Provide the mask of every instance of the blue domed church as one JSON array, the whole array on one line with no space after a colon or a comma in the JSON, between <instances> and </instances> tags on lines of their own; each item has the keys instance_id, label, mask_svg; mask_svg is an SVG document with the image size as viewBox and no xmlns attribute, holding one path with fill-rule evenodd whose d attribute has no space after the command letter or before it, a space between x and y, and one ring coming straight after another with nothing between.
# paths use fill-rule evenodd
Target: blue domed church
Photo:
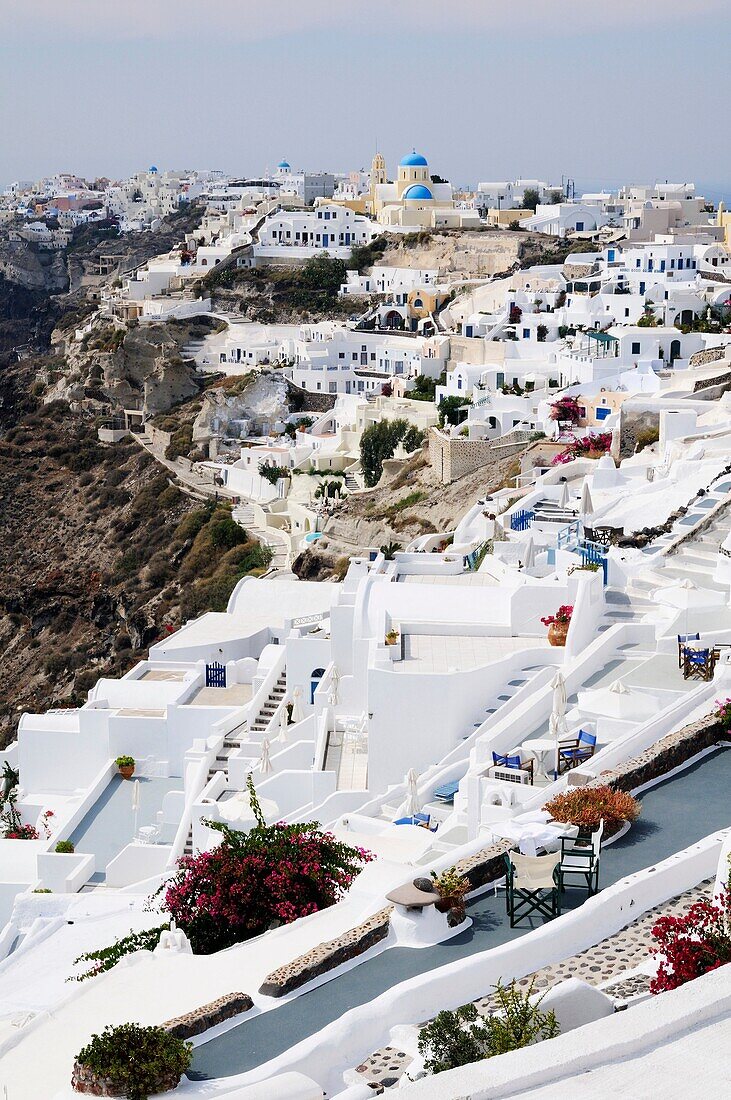
<instances>
[{"instance_id":1,"label":"blue domed church","mask_svg":"<svg viewBox=\"0 0 731 1100\"><path fill-rule=\"evenodd\" d=\"M451 183L433 183L426 158L415 150L402 158L399 164L397 181L393 183L386 182L385 163L380 153L374 159L371 177L371 210L378 221L385 225L433 228L444 226L459 226L467 223L463 215L471 215L472 211L456 210Z\"/></svg>"}]
</instances>

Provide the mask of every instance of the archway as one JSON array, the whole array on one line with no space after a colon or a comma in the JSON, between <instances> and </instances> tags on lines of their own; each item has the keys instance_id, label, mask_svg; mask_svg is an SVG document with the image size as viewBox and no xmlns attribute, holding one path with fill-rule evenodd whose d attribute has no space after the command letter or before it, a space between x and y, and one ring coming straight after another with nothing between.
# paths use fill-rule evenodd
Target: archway
<instances>
[{"instance_id":1,"label":"archway","mask_svg":"<svg viewBox=\"0 0 731 1100\"><path fill-rule=\"evenodd\" d=\"M321 679L325 673L325 668L317 668L310 674L310 703L314 705L314 696Z\"/></svg>"}]
</instances>

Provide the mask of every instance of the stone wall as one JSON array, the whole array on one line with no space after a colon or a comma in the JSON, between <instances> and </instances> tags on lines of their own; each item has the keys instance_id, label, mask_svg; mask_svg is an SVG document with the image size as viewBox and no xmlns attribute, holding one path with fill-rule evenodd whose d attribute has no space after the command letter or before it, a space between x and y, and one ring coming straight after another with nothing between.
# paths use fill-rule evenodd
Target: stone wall
<instances>
[{"instance_id":1,"label":"stone wall","mask_svg":"<svg viewBox=\"0 0 731 1100\"><path fill-rule=\"evenodd\" d=\"M288 393L291 403L292 412L303 410L323 413L333 409L338 395L321 392L311 392L296 385L288 380L287 385Z\"/></svg>"},{"instance_id":2,"label":"stone wall","mask_svg":"<svg viewBox=\"0 0 731 1100\"><path fill-rule=\"evenodd\" d=\"M627 761L591 780L586 786L608 785L621 790L629 792L672 771L705 749L723 740L726 735L714 713L659 740L638 756ZM473 890L499 879L505 874L504 855L515 845L510 841L498 841L473 854L458 861L453 869L468 878Z\"/></svg>"},{"instance_id":3,"label":"stone wall","mask_svg":"<svg viewBox=\"0 0 731 1100\"><path fill-rule=\"evenodd\" d=\"M269 974L259 989L260 994L279 998L313 979L360 955L387 936L392 908L387 906L359 925L333 940L323 943Z\"/></svg>"},{"instance_id":4,"label":"stone wall","mask_svg":"<svg viewBox=\"0 0 731 1100\"><path fill-rule=\"evenodd\" d=\"M704 349L691 355L689 362L691 367L695 367L718 361L723 359L725 355L725 346ZM703 386L711 383L702 383Z\"/></svg>"},{"instance_id":5,"label":"stone wall","mask_svg":"<svg viewBox=\"0 0 731 1100\"><path fill-rule=\"evenodd\" d=\"M713 712L702 719L668 735L656 742L638 756L629 760L602 774L587 785L594 786L606 784L614 788L629 792L672 771L705 749L721 741L725 736L723 728Z\"/></svg>"},{"instance_id":6,"label":"stone wall","mask_svg":"<svg viewBox=\"0 0 731 1100\"><path fill-rule=\"evenodd\" d=\"M253 1001L249 995L239 992L225 995L186 1014L167 1021L161 1026L173 1036L182 1039L189 1039L223 1022L248 1011L253 1007Z\"/></svg>"},{"instance_id":7,"label":"stone wall","mask_svg":"<svg viewBox=\"0 0 731 1100\"><path fill-rule=\"evenodd\" d=\"M448 484L492 462L496 462L513 455L517 457L522 453L526 441L529 437L528 433L514 433L504 442L489 440L470 440L464 437L451 437L433 427L429 432L428 440L429 448L429 461L433 471L443 484ZM526 440L517 438L520 434L525 434Z\"/></svg>"}]
</instances>

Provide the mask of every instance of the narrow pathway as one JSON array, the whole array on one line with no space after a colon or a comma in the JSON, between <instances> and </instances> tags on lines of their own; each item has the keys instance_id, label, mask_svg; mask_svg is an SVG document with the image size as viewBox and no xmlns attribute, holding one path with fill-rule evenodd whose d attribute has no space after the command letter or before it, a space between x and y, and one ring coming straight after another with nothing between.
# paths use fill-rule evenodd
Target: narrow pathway
<instances>
[{"instance_id":1,"label":"narrow pathway","mask_svg":"<svg viewBox=\"0 0 731 1100\"><path fill-rule=\"evenodd\" d=\"M518 986L527 987L534 981L536 991L546 991L555 985L570 978L578 978L592 985L601 986L603 991L614 998L618 1009L622 1007L625 999L649 991L650 978L647 974L625 975L648 961L653 940L651 930L658 918L663 915L680 916L698 901L709 899L714 881L709 880L649 911L626 928L585 951L525 976L517 981ZM413 1060L411 1056L395 1047L387 1046L376 1052L356 1068L365 1083L376 1093L397 1085ZM480 1014L487 1015L496 1009L494 997L489 995L475 1002Z\"/></svg>"},{"instance_id":2,"label":"narrow pathway","mask_svg":"<svg viewBox=\"0 0 731 1100\"><path fill-rule=\"evenodd\" d=\"M311 991L242 1023L195 1049L190 1077L201 1080L242 1073L264 1064L357 1006L369 1002L388 989L415 976L523 936L530 928L511 929L506 917L504 899L487 893L471 902L467 909L473 921L472 927L447 942L418 950L395 947L387 950ZM602 886L606 886L662 860L731 823L727 789L731 776L731 752L720 749L641 795L642 816L626 835L607 848L602 857ZM579 905L585 899L583 892L572 890L566 893L565 912Z\"/></svg>"}]
</instances>

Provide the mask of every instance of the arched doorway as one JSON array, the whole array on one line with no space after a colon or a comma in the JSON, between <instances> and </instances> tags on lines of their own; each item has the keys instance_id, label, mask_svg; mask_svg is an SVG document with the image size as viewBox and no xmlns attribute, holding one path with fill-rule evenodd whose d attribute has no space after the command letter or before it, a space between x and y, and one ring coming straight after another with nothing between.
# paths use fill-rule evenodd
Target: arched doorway
<instances>
[{"instance_id":1,"label":"arched doorway","mask_svg":"<svg viewBox=\"0 0 731 1100\"><path fill-rule=\"evenodd\" d=\"M385 315L385 327L389 329L402 329L404 324L403 319L397 311L391 310Z\"/></svg>"},{"instance_id":2,"label":"arched doorway","mask_svg":"<svg viewBox=\"0 0 731 1100\"><path fill-rule=\"evenodd\" d=\"M672 363L676 359L680 358L681 352L681 343L679 339L675 339L671 341L670 350L670 362Z\"/></svg>"},{"instance_id":3,"label":"arched doorway","mask_svg":"<svg viewBox=\"0 0 731 1100\"><path fill-rule=\"evenodd\" d=\"M310 674L310 703L314 705L314 696L321 679L325 673L325 668L317 668Z\"/></svg>"}]
</instances>

